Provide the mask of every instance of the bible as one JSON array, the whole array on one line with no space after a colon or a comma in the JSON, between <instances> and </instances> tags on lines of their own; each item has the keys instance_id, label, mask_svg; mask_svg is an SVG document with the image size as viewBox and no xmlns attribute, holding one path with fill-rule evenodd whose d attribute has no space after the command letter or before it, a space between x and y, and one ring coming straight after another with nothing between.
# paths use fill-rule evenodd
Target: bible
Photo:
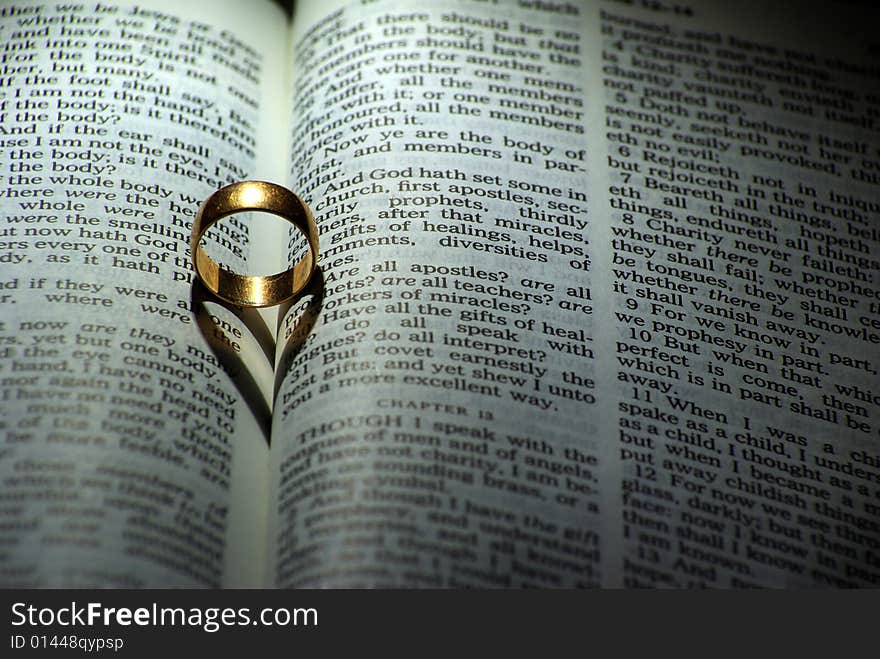
<instances>
[{"instance_id":1,"label":"bible","mask_svg":"<svg viewBox=\"0 0 880 659\"><path fill-rule=\"evenodd\" d=\"M770 7L765 3L515 0L299 1L290 15L271 2L86 1L11 0L0 5L0 579L5 587L591 587L740 588L867 587L880 585L880 203L880 74L876 10L853 3ZM188 247L197 208L214 190L244 179L284 184L310 205L319 233L318 268L305 291L281 308L241 309L205 295L193 273ZM297 231L257 213L227 217L210 227L205 248L222 267L263 274L284 271L304 250Z\"/></svg>"}]
</instances>

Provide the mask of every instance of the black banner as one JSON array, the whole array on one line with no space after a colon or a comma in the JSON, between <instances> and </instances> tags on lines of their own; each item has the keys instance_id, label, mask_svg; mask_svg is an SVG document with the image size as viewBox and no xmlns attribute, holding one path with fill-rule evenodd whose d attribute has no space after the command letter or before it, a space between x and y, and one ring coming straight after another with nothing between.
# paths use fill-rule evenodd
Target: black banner
<instances>
[{"instance_id":1,"label":"black banner","mask_svg":"<svg viewBox=\"0 0 880 659\"><path fill-rule=\"evenodd\" d=\"M785 649L788 654L798 648L838 653L854 643L869 642L876 594L863 592L711 592L705 593L528 591L280 591L274 590L180 591L0 590L6 637L0 645L2 657L42 656L72 653L128 656L151 652L224 652L269 652L282 647L291 651L348 652L411 654L437 651L472 654L485 647L495 656L501 652L545 654L549 652L677 652L731 650Z\"/></svg>"}]
</instances>

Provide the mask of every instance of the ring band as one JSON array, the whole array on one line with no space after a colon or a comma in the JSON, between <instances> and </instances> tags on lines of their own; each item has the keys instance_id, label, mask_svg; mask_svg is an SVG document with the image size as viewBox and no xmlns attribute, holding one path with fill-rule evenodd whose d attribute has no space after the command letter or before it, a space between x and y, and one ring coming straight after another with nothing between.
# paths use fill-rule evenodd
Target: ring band
<instances>
[{"instance_id":1,"label":"ring band","mask_svg":"<svg viewBox=\"0 0 880 659\"><path fill-rule=\"evenodd\" d=\"M191 258L197 275L208 290L227 302L244 307L264 307L278 305L290 299L306 286L316 268L318 252L318 233L310 208L291 191L279 185L262 181L243 181L226 186L214 192L201 204L193 222L191 242ZM283 218L298 228L308 240L309 250L295 265L283 272L266 276L244 276L220 267L200 246L201 239L210 227L227 216L246 211L263 211Z\"/></svg>"}]
</instances>

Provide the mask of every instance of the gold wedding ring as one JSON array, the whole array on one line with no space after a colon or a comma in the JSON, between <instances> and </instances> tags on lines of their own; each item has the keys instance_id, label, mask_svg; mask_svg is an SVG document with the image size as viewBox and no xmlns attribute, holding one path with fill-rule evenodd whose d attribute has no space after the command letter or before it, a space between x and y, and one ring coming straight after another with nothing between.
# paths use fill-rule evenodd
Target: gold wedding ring
<instances>
[{"instance_id":1,"label":"gold wedding ring","mask_svg":"<svg viewBox=\"0 0 880 659\"><path fill-rule=\"evenodd\" d=\"M305 287L315 270L318 252L318 233L312 214L308 206L288 189L272 183L260 181L243 181L226 186L214 192L202 203L193 222L191 242L191 258L197 275L207 289L220 298L232 304L245 307L264 307L278 305L290 299ZM234 214L249 211L261 211L281 217L297 227L307 239L309 250L295 265L283 272L266 276L245 276L221 267L205 253L200 244L205 232L219 220Z\"/></svg>"}]
</instances>

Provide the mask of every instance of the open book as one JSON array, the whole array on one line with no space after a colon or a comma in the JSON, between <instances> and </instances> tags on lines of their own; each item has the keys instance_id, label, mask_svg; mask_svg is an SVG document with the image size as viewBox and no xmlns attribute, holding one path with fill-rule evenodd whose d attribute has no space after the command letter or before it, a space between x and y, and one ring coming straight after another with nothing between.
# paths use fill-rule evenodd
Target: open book
<instances>
[{"instance_id":1,"label":"open book","mask_svg":"<svg viewBox=\"0 0 880 659\"><path fill-rule=\"evenodd\" d=\"M0 5L0 579L4 586L798 587L880 585L880 71L875 19L865 8L768 3L500 0L297 2L292 20L271 2L12 2ZM249 315L209 299L194 282L187 248L192 220L201 200L222 185L245 179L271 180L291 188L312 206L320 232L319 273L290 308ZM236 216L218 224L210 245L226 263L266 272L283 270L297 245L265 218Z\"/></svg>"}]
</instances>

